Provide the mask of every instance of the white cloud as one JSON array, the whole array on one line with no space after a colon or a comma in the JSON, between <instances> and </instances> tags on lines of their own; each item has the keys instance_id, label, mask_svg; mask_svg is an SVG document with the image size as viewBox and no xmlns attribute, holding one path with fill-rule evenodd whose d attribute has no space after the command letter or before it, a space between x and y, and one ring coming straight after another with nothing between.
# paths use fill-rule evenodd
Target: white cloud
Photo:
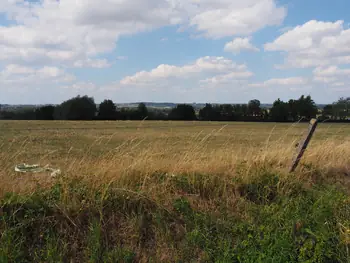
<instances>
[{"instance_id":1,"label":"white cloud","mask_svg":"<svg viewBox=\"0 0 350 263\"><path fill-rule=\"evenodd\" d=\"M286 14L286 9L277 5L277 0L137 0L75 0L42 0L38 1L16 0L0 0L0 15L8 18L6 24L0 25L0 60L5 69L0 74L0 81L3 89L10 89L15 86L35 89L40 86L44 88L53 84L72 81L75 77L62 69L77 68L108 68L118 60L125 60L127 57L121 57L102 59L114 51L119 39L124 36L145 32L168 26L176 26L186 31L190 34L214 39L229 36L238 36L249 35L267 26L279 25L283 20ZM148 83L160 83L174 87L182 87L177 91L183 95L186 87L203 85L205 79L209 83L234 83L236 79L245 79L253 75L247 69L245 65L237 65L230 60L218 57L204 57L191 64L180 66L168 65L164 64L149 72L143 71L132 76L126 77L119 83L107 86L109 90L122 85L144 85ZM73 85L65 85L73 90L83 89L90 86L93 77L89 76ZM68 94L66 88L64 94Z\"/></svg>"},{"instance_id":2,"label":"white cloud","mask_svg":"<svg viewBox=\"0 0 350 263\"><path fill-rule=\"evenodd\" d=\"M63 89L71 90L81 92L89 92L94 91L98 89L97 85L92 82L79 82L69 85L60 87Z\"/></svg>"},{"instance_id":3,"label":"white cloud","mask_svg":"<svg viewBox=\"0 0 350 263\"><path fill-rule=\"evenodd\" d=\"M201 77L208 81L209 81L208 76L214 75L214 78L224 80L224 79L245 78L252 76L252 73L248 71L246 65L242 64L235 64L232 60L221 57L211 57L207 56L198 59L193 63L181 66L169 65L163 64L150 71L141 71L132 76L128 76L121 80L120 84L127 85L142 85L153 84L161 81L175 79L192 79L202 80Z\"/></svg>"},{"instance_id":4,"label":"white cloud","mask_svg":"<svg viewBox=\"0 0 350 263\"><path fill-rule=\"evenodd\" d=\"M197 12L190 20L190 25L195 27L198 31L203 32L203 35L210 38L217 38L238 35L249 35L267 26L278 25L283 21L286 15L286 8L276 6L276 1L272 0L247 0L243 1L239 0L205 0L203 1L197 0L192 1L197 4Z\"/></svg>"},{"instance_id":5,"label":"white cloud","mask_svg":"<svg viewBox=\"0 0 350 263\"><path fill-rule=\"evenodd\" d=\"M3 75L7 75L24 74L29 74L35 72L35 70L31 68L19 65L14 64L10 64L6 66L6 67L2 73Z\"/></svg>"},{"instance_id":6,"label":"white cloud","mask_svg":"<svg viewBox=\"0 0 350 263\"><path fill-rule=\"evenodd\" d=\"M250 43L250 38L236 38L230 42L226 43L224 49L225 51L235 53L233 54L237 54L241 52L242 51L251 51L255 52L259 51L259 49Z\"/></svg>"},{"instance_id":7,"label":"white cloud","mask_svg":"<svg viewBox=\"0 0 350 263\"><path fill-rule=\"evenodd\" d=\"M285 8L276 6L275 0L249 0L245 1L235 0L207 0L203 1L193 0L103 0L99 1L93 0L78 1L64 0L46 0L31 2L26 1L2 0L0 12L6 14L9 20L13 22L11 26L0 26L0 59L12 63L34 63L42 65L49 63L58 63L74 67L109 67L108 61L96 60L96 56L110 52L115 49L117 40L122 36L150 30L169 25L179 25L192 27L206 36L213 38L238 35L248 35L266 26L279 24L284 18L286 14Z\"/></svg>"},{"instance_id":8,"label":"white cloud","mask_svg":"<svg viewBox=\"0 0 350 263\"><path fill-rule=\"evenodd\" d=\"M274 78L258 83L252 83L248 85L251 87L259 88L263 87L275 91L282 90L281 87L287 87L291 91L297 91L304 92L313 88L315 91L318 90L318 92L343 92L347 91L347 87L350 87L350 68L340 68L337 66L331 65L333 66L319 67L314 69L312 75L308 77L301 77L279 78Z\"/></svg>"},{"instance_id":9,"label":"white cloud","mask_svg":"<svg viewBox=\"0 0 350 263\"><path fill-rule=\"evenodd\" d=\"M313 78L314 82L328 85L332 90L333 88L334 87L345 86L349 86L350 88L350 68L345 68L343 69L333 65L332 66L324 67L319 67L313 70Z\"/></svg>"},{"instance_id":10,"label":"white cloud","mask_svg":"<svg viewBox=\"0 0 350 263\"><path fill-rule=\"evenodd\" d=\"M89 0L83 1L57 0L45 0L38 2L28 2L5 0L5 7L0 11L6 12L9 18L15 22L12 26L0 26L0 59L15 62L38 63L43 64L53 62L74 66L83 67L89 66L94 67L106 67L108 63L93 58L97 55L112 51L116 47L116 42L121 35L136 33L172 23L180 13L172 8L173 6L167 1L146 1L108 0L101 1Z\"/></svg>"},{"instance_id":11,"label":"white cloud","mask_svg":"<svg viewBox=\"0 0 350 263\"><path fill-rule=\"evenodd\" d=\"M248 96L243 89L247 87L247 84L253 73L249 71L246 65L242 64L237 64L231 60L223 57L214 57L206 56L184 65L167 65L163 64L149 71L141 71L133 75L123 78L120 82L109 85L107 88L111 93L113 89L118 90L118 94L123 94L122 97L118 96L121 100L128 101L146 100L157 101L189 102L218 101L224 96L224 100L230 100L228 96L233 96L237 97Z\"/></svg>"},{"instance_id":12,"label":"white cloud","mask_svg":"<svg viewBox=\"0 0 350 263\"><path fill-rule=\"evenodd\" d=\"M89 58L85 60L79 60L75 62L74 63L74 67L81 68L107 68L111 66L111 64L105 59L89 59Z\"/></svg>"},{"instance_id":13,"label":"white cloud","mask_svg":"<svg viewBox=\"0 0 350 263\"><path fill-rule=\"evenodd\" d=\"M244 80L249 78L253 76L253 73L248 71L242 71L238 72L232 72L227 74L219 75L209 78L199 81L202 83L217 84L219 84L232 83L238 81Z\"/></svg>"},{"instance_id":14,"label":"white cloud","mask_svg":"<svg viewBox=\"0 0 350 263\"><path fill-rule=\"evenodd\" d=\"M60 69L55 67L48 67L46 66L36 71L38 75L47 78L45 77L51 78L55 78L59 76L61 76L65 73Z\"/></svg>"},{"instance_id":15,"label":"white cloud","mask_svg":"<svg viewBox=\"0 0 350 263\"><path fill-rule=\"evenodd\" d=\"M313 79L314 82L317 83L322 83L327 84L332 83L337 81L337 78L331 77L330 77L314 76Z\"/></svg>"},{"instance_id":16,"label":"white cloud","mask_svg":"<svg viewBox=\"0 0 350 263\"><path fill-rule=\"evenodd\" d=\"M75 80L74 76L65 72L65 71L56 67L51 67L47 66L40 68L32 68L26 67L19 65L11 64L6 66L4 70L0 72L0 83L4 85L11 84L25 84L26 86L41 83L50 83L54 82L56 83L71 82Z\"/></svg>"},{"instance_id":17,"label":"white cloud","mask_svg":"<svg viewBox=\"0 0 350 263\"><path fill-rule=\"evenodd\" d=\"M286 52L287 56L284 64L281 68L305 68L323 66L335 64L350 64L350 29L344 29L344 21L327 22L312 20L306 23L288 31L272 42L265 45L265 50L270 51L279 51Z\"/></svg>"},{"instance_id":18,"label":"white cloud","mask_svg":"<svg viewBox=\"0 0 350 263\"><path fill-rule=\"evenodd\" d=\"M267 87L286 86L303 86L307 85L309 81L308 80L307 78L299 77L291 77L289 78L276 78L270 79L261 83L253 83L249 85L252 87Z\"/></svg>"},{"instance_id":19,"label":"white cloud","mask_svg":"<svg viewBox=\"0 0 350 263\"><path fill-rule=\"evenodd\" d=\"M339 67L332 65L334 66L324 67L325 68L320 67L316 68L313 72L313 73L315 76L326 77L345 76L350 76L350 69L340 69Z\"/></svg>"},{"instance_id":20,"label":"white cloud","mask_svg":"<svg viewBox=\"0 0 350 263\"><path fill-rule=\"evenodd\" d=\"M279 78L271 79L266 82L267 85L281 85L285 86L294 85L303 85L307 83L307 79L306 78L298 77L292 77L290 78Z\"/></svg>"},{"instance_id":21,"label":"white cloud","mask_svg":"<svg viewBox=\"0 0 350 263\"><path fill-rule=\"evenodd\" d=\"M5 24L0 27L0 61L4 69L0 74L0 81L3 89L8 89L15 84L36 88L41 82L45 88L52 83L70 82L75 78L68 73L70 68L106 68L120 60L128 59L122 56L116 57L114 52L119 39L124 36L149 31L166 26L173 25L199 38L204 37L214 39L228 37L234 40L226 44L225 50L234 53L259 50L250 41L250 36L255 32L265 27L279 25L283 22L287 12L286 8L279 5L277 0L99 0L58 0L42 0L38 1L16 0L0 0L0 15L5 15L10 25ZM340 64L350 64L350 30L345 27L343 21L325 22L314 20L294 28L284 28L277 39L265 45L265 50L286 53L285 67L318 67L308 79L304 78L271 79L261 83L250 84L250 86L284 86L291 89L302 88L315 83L341 88L349 84L348 69L340 68ZM118 82L99 87L93 83L93 75L88 76L74 84L67 84L64 94L69 94L68 90L91 91L112 89L130 90L130 100L134 100L132 96L141 96L143 91L146 95L152 90L142 88L147 84L159 92L153 95L160 100L171 97L170 87L183 96L197 87L204 89L208 86L232 86L232 90L237 90L237 85L247 85L252 74L244 64L237 64L229 59L220 57L204 57L184 66L163 64L149 71L141 71ZM106 59L106 53L111 53L111 58ZM192 97L200 96L197 91ZM159 86L163 88L164 93L160 92Z\"/></svg>"}]
</instances>

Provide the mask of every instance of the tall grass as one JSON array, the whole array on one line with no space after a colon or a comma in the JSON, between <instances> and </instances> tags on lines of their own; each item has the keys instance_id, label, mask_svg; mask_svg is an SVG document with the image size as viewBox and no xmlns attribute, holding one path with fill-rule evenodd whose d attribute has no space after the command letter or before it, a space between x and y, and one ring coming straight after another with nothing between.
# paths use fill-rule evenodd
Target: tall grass
<instances>
[{"instance_id":1,"label":"tall grass","mask_svg":"<svg viewBox=\"0 0 350 263\"><path fill-rule=\"evenodd\" d=\"M144 129L141 122L136 129L123 129L126 133L120 141L120 133L88 133L88 144L69 140L71 131L53 133L44 132L55 146L51 149L45 149L46 143L38 134L31 132L25 136L12 138L1 145L0 162L1 195L0 226L1 235L0 262L220 262L349 262L350 232L350 200L349 196L350 144L349 135L342 129L320 127L296 172L288 174L296 146L308 126L292 126L281 129L278 125L265 128L254 126L231 133L229 126L223 125L201 129L194 126L179 133L171 131L173 124L157 129L158 123ZM43 164L49 163L62 169L61 177L51 178L47 174L22 175L14 174L13 165L18 162L35 160ZM264 132L264 136L256 132L254 128ZM81 132L76 136L87 135Z\"/></svg>"}]
</instances>

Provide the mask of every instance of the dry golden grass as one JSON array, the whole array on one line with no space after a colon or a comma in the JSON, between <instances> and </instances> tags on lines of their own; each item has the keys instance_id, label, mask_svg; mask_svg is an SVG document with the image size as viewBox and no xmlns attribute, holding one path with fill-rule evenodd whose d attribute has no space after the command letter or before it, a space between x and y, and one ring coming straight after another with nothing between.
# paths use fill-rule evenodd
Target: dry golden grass
<instances>
[{"instance_id":1,"label":"dry golden grass","mask_svg":"<svg viewBox=\"0 0 350 263\"><path fill-rule=\"evenodd\" d=\"M38 185L50 185L53 180L44 174L24 175L15 174L13 170L15 163L37 163L61 168L64 177L77 177L88 180L95 185L115 181L121 178L125 181L132 181L135 174L140 174L145 178L144 185L148 176L160 171L171 174L186 173L200 173L232 176L236 174L237 166L244 163L246 168L244 172L247 176L256 165L267 165L286 174L295 153L295 144L304 137L309 124L241 123L177 122L34 122L18 121L16 122L0 122L1 138L0 150L1 182L0 193L11 191L22 192L30 191ZM350 124L320 124L310 145L303 159L301 167L305 166L309 169L317 169L325 173L348 173L350 164ZM301 169L304 174L307 170Z\"/></svg>"},{"instance_id":2,"label":"dry golden grass","mask_svg":"<svg viewBox=\"0 0 350 263\"><path fill-rule=\"evenodd\" d=\"M350 125L332 124L320 124L297 171L291 175L288 171L296 151L295 146L306 134L308 124L177 122L0 122L0 196L7 192L34 193L25 196L24 201L12 199L0 209L9 210L8 226L3 228L1 252L9 258L24 254L43 259L35 262L60 262L46 260L51 255L60 255L74 260L69 262L101 262L100 256L117 247L135 253L135 262L149 262L151 257L156 262L213 262L222 256L228 256L223 262L232 262L235 254L252 259L245 262L256 262L261 249L273 262L286 262L297 255L312 262L320 262L330 254L341 259L349 257L349 229L350 199L340 191L332 190L333 185L340 184L350 191ZM45 174L15 174L13 165L25 162L61 168L63 174L55 179ZM299 229L310 229L318 235L320 248L316 253L305 244L296 243L295 248L288 245L304 237L289 235L294 226ZM20 205L33 221L42 223L30 227L30 235L26 231L16 232L17 227L11 227L16 218L11 216ZM34 242L32 237L45 232L53 244L59 244L54 237L59 236L64 247L43 245L41 239ZM253 242L263 236L267 239L263 248ZM239 241L248 242L247 248L241 250ZM332 187L313 190L330 182ZM332 222L326 230L324 220ZM37 255L37 251L49 251L44 255ZM100 247L108 247L107 251L98 251ZM39 187L48 188L49 194ZM303 248L311 254L304 255ZM21 239L23 246L16 246ZM19 221L19 227L26 226ZM105 262L125 262L115 260ZM339 250L340 245L346 247ZM333 236L339 236L339 241Z\"/></svg>"}]
</instances>

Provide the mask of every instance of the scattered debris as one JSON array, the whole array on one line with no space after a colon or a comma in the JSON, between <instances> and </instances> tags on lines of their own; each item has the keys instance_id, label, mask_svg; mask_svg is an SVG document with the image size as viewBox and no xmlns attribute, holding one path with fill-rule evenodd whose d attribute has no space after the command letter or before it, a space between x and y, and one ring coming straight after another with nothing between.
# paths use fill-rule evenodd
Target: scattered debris
<instances>
[{"instance_id":1,"label":"scattered debris","mask_svg":"<svg viewBox=\"0 0 350 263\"><path fill-rule=\"evenodd\" d=\"M52 168L47 165L44 167L39 166L41 165L36 164L32 165L23 163L24 164L19 164L15 166L15 171L21 173L37 173L46 172L50 172L51 177L55 177L55 176L60 174L61 172L61 170Z\"/></svg>"}]
</instances>

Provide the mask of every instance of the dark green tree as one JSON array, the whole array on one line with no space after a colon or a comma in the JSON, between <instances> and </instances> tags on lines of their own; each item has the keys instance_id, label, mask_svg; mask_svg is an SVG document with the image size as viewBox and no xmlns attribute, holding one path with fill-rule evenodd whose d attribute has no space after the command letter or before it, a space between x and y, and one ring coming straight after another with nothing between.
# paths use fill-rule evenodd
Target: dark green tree
<instances>
[{"instance_id":1,"label":"dark green tree","mask_svg":"<svg viewBox=\"0 0 350 263\"><path fill-rule=\"evenodd\" d=\"M329 104L325 106L324 107L322 110L322 118L323 120L330 119L335 119L333 106L334 106L333 104Z\"/></svg>"},{"instance_id":2,"label":"dark green tree","mask_svg":"<svg viewBox=\"0 0 350 263\"><path fill-rule=\"evenodd\" d=\"M248 105L246 104L241 104L241 110L243 115L242 116L243 120L246 120L247 117L249 112L248 109Z\"/></svg>"},{"instance_id":3,"label":"dark green tree","mask_svg":"<svg viewBox=\"0 0 350 263\"><path fill-rule=\"evenodd\" d=\"M64 102L55 108L55 114L54 112L55 119L66 120L93 120L97 111L96 105L93 98L92 97L84 96L77 96Z\"/></svg>"},{"instance_id":4,"label":"dark green tree","mask_svg":"<svg viewBox=\"0 0 350 263\"><path fill-rule=\"evenodd\" d=\"M272 121L279 122L284 122L288 121L289 113L289 104L284 102L279 99L274 102L272 107L270 110L270 117Z\"/></svg>"},{"instance_id":5,"label":"dark green tree","mask_svg":"<svg viewBox=\"0 0 350 263\"><path fill-rule=\"evenodd\" d=\"M194 109L192 105L184 104L180 104L173 108L169 114L168 118L171 120L196 120L195 110Z\"/></svg>"},{"instance_id":6,"label":"dark green tree","mask_svg":"<svg viewBox=\"0 0 350 263\"><path fill-rule=\"evenodd\" d=\"M248 112L248 108L246 104L237 104L233 106L233 111L237 120L241 120L242 121L246 119Z\"/></svg>"},{"instance_id":7,"label":"dark green tree","mask_svg":"<svg viewBox=\"0 0 350 263\"><path fill-rule=\"evenodd\" d=\"M291 101L290 99L288 103L289 109L289 115L292 121L294 121L294 122L299 120L298 109L298 101L291 99Z\"/></svg>"},{"instance_id":8,"label":"dark green tree","mask_svg":"<svg viewBox=\"0 0 350 263\"><path fill-rule=\"evenodd\" d=\"M167 120L168 115L166 110L162 109L153 109L149 111L148 112L148 118L146 119L151 120Z\"/></svg>"},{"instance_id":9,"label":"dark green tree","mask_svg":"<svg viewBox=\"0 0 350 263\"><path fill-rule=\"evenodd\" d=\"M48 106L43 106L36 109L35 112L35 118L38 120L54 120L54 115L55 107L50 105L46 105Z\"/></svg>"},{"instance_id":10,"label":"dark green tree","mask_svg":"<svg viewBox=\"0 0 350 263\"><path fill-rule=\"evenodd\" d=\"M208 121L212 121L213 119L213 107L212 105L207 103L201 110L200 108L199 115L199 119L201 120Z\"/></svg>"},{"instance_id":11,"label":"dark green tree","mask_svg":"<svg viewBox=\"0 0 350 263\"><path fill-rule=\"evenodd\" d=\"M11 110L7 110L1 111L0 115L1 119L12 120L35 120L36 118L35 108L21 108L19 109Z\"/></svg>"},{"instance_id":12,"label":"dark green tree","mask_svg":"<svg viewBox=\"0 0 350 263\"><path fill-rule=\"evenodd\" d=\"M200 120L211 121L219 121L221 117L221 115L220 111L221 111L220 107L216 106L212 106L211 104L206 104L204 108L202 108L199 112L199 118Z\"/></svg>"},{"instance_id":13,"label":"dark green tree","mask_svg":"<svg viewBox=\"0 0 350 263\"><path fill-rule=\"evenodd\" d=\"M111 100L105 100L99 105L98 118L98 119L103 120L116 120L117 116L117 108L113 101Z\"/></svg>"},{"instance_id":14,"label":"dark green tree","mask_svg":"<svg viewBox=\"0 0 350 263\"><path fill-rule=\"evenodd\" d=\"M318 112L318 109L314 101L312 100L310 95L306 96L302 95L297 102L297 105L299 118L304 118L308 120L312 118L315 118Z\"/></svg>"},{"instance_id":15,"label":"dark green tree","mask_svg":"<svg viewBox=\"0 0 350 263\"><path fill-rule=\"evenodd\" d=\"M224 121L232 121L236 120L236 116L234 111L234 107L230 104L222 104L224 105L220 105L221 120Z\"/></svg>"},{"instance_id":16,"label":"dark green tree","mask_svg":"<svg viewBox=\"0 0 350 263\"><path fill-rule=\"evenodd\" d=\"M341 97L337 102L333 104L333 115L335 119L340 120L344 120L350 117L350 97L346 98Z\"/></svg>"},{"instance_id":17,"label":"dark green tree","mask_svg":"<svg viewBox=\"0 0 350 263\"><path fill-rule=\"evenodd\" d=\"M260 101L256 99L252 100L250 100L248 104L248 112L249 116L253 117L257 118L255 117L260 117L261 115L261 111L262 113L261 106L260 108L261 104Z\"/></svg>"},{"instance_id":18,"label":"dark green tree","mask_svg":"<svg viewBox=\"0 0 350 263\"><path fill-rule=\"evenodd\" d=\"M140 103L138 106L138 107L137 111L139 115L139 119L141 119L142 120L147 118L149 114L148 110L145 104L144 103Z\"/></svg>"}]
</instances>

